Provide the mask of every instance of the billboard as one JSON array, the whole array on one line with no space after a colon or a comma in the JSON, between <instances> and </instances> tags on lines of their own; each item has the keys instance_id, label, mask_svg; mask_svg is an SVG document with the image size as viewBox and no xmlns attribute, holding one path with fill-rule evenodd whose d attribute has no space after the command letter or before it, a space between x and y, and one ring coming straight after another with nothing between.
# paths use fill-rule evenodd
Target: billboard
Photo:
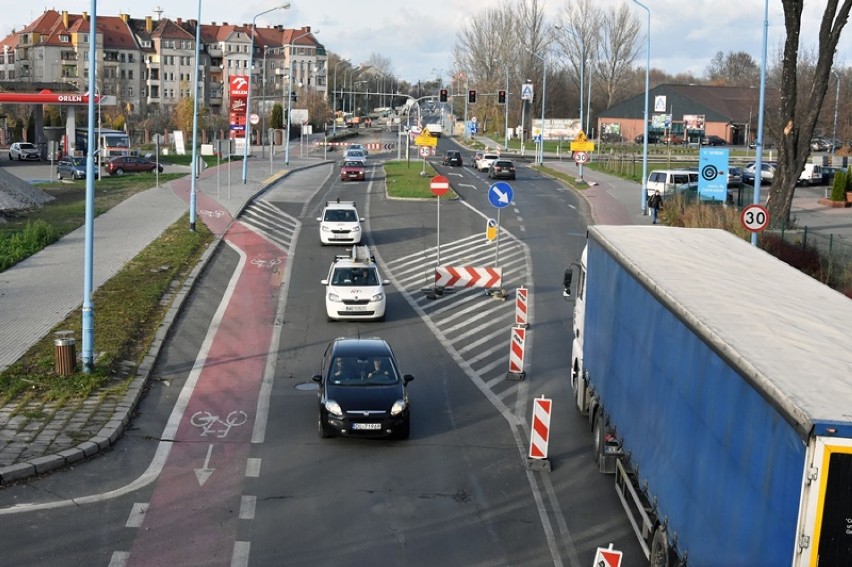
<instances>
[{"instance_id":1,"label":"billboard","mask_svg":"<svg viewBox=\"0 0 852 567\"><path fill-rule=\"evenodd\" d=\"M579 119L544 119L544 129L542 129L542 119L532 119L532 132L534 136L541 135L547 140L574 140L582 130L582 125Z\"/></svg>"}]
</instances>

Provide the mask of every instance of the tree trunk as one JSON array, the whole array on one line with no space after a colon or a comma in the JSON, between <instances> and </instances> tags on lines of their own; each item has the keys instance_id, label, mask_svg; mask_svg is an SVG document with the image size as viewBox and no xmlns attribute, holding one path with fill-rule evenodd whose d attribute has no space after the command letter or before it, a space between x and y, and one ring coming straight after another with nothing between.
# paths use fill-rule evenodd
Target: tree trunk
<instances>
[{"instance_id":1,"label":"tree trunk","mask_svg":"<svg viewBox=\"0 0 852 567\"><path fill-rule=\"evenodd\" d=\"M786 35L782 64L780 132L778 164L767 202L771 228L781 228L789 222L790 210L798 178L810 153L810 143L825 96L841 31L847 22L852 0L843 0L838 11L839 0L827 0L819 32L818 58L809 92L805 86L800 93L797 78L798 54L803 4L802 0L783 0Z\"/></svg>"}]
</instances>

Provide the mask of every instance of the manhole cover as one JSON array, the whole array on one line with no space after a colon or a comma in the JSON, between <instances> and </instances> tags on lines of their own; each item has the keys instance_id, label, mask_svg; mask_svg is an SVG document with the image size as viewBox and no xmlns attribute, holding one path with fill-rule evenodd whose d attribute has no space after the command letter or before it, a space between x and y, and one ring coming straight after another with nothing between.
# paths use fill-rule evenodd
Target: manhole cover
<instances>
[{"instance_id":1,"label":"manhole cover","mask_svg":"<svg viewBox=\"0 0 852 567\"><path fill-rule=\"evenodd\" d=\"M316 391L318 388L318 384L314 382L306 382L304 383L300 383L296 384L295 389L301 391Z\"/></svg>"}]
</instances>

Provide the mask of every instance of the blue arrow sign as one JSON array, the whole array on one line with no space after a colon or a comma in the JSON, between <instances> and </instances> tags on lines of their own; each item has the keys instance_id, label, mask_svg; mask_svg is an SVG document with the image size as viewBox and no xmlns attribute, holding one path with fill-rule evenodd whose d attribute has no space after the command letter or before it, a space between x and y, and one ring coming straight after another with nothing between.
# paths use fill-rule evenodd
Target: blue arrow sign
<instances>
[{"instance_id":1,"label":"blue arrow sign","mask_svg":"<svg viewBox=\"0 0 852 567\"><path fill-rule=\"evenodd\" d=\"M510 185L505 182L496 182L489 188L488 197L490 202L494 207L499 209L508 206L513 199L513 191Z\"/></svg>"}]
</instances>

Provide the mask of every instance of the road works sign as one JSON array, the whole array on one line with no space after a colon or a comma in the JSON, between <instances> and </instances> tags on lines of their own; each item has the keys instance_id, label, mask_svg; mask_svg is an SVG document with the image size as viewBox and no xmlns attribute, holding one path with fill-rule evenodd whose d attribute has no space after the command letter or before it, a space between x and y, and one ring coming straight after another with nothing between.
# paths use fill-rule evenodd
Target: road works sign
<instances>
[{"instance_id":1,"label":"road works sign","mask_svg":"<svg viewBox=\"0 0 852 567\"><path fill-rule=\"evenodd\" d=\"M581 130L576 137L570 144L570 150L574 152L593 152L595 148L595 143L587 140L585 133Z\"/></svg>"},{"instance_id":2,"label":"road works sign","mask_svg":"<svg viewBox=\"0 0 852 567\"><path fill-rule=\"evenodd\" d=\"M431 135L428 130L423 130L420 134L416 136L415 141L415 145L422 146L437 147L437 138Z\"/></svg>"},{"instance_id":3,"label":"road works sign","mask_svg":"<svg viewBox=\"0 0 852 567\"><path fill-rule=\"evenodd\" d=\"M502 283L502 268L463 266L438 266L435 270L435 285L442 287L450 287L454 286L476 288L488 288L499 287Z\"/></svg>"}]
</instances>

